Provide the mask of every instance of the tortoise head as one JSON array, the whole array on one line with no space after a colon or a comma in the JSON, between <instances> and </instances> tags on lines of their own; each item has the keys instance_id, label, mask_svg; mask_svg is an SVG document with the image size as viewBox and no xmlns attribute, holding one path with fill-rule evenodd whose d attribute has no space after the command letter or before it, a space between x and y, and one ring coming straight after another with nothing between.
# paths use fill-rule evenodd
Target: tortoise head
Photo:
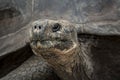
<instances>
[{"instance_id":1,"label":"tortoise head","mask_svg":"<svg viewBox=\"0 0 120 80\"><path fill-rule=\"evenodd\" d=\"M37 55L42 55L43 57L44 58L48 60L48 59L50 60L54 60L54 59L59 61L60 57L62 57L64 55L70 55L70 53L72 53L74 49L78 46L77 35L76 29L74 27L71 23L65 20L57 20L59 21L52 20L48 20L40 21L42 20L38 20L32 23L32 28L30 30L30 42L31 40L30 44L34 53Z\"/></svg>"}]
</instances>

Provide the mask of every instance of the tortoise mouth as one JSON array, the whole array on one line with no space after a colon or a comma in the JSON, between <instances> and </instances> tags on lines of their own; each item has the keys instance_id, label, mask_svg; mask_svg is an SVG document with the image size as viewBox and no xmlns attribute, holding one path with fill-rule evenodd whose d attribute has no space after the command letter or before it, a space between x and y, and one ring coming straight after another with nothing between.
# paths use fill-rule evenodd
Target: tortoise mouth
<instances>
[{"instance_id":1,"label":"tortoise mouth","mask_svg":"<svg viewBox=\"0 0 120 80\"><path fill-rule=\"evenodd\" d=\"M31 46L42 51L43 50L48 50L52 48L53 49L57 49L61 50L61 51L70 49L73 45L73 41L72 40L62 39L55 39L53 40L47 39L43 40L32 40L31 42Z\"/></svg>"},{"instance_id":2,"label":"tortoise mouth","mask_svg":"<svg viewBox=\"0 0 120 80\"><path fill-rule=\"evenodd\" d=\"M68 54L68 53L71 54L74 50L74 49L78 48L78 44L75 42L71 40L64 39L60 40L61 39L57 40L40 40L42 41L38 40L35 40L31 41L31 43L30 44L33 51L35 55L40 56L41 56L45 59L50 60L55 60L53 59L57 60L55 59L59 60L59 58L61 55Z\"/></svg>"}]
</instances>

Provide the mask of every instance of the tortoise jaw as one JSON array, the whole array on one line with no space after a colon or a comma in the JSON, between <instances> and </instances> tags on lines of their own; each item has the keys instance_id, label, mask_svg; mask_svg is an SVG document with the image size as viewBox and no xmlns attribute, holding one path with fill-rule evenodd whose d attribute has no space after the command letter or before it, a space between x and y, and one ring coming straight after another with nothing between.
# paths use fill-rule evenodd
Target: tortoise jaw
<instances>
[{"instance_id":1,"label":"tortoise jaw","mask_svg":"<svg viewBox=\"0 0 120 80\"><path fill-rule=\"evenodd\" d=\"M49 51L53 50L65 52L65 51L69 51L71 48L72 47L75 45L73 41L69 40L64 40L66 39L62 40L58 39L60 40L40 40L42 41L38 40L32 40L30 46L31 44L31 46L33 49L37 49L42 52L43 51L44 52L45 51Z\"/></svg>"},{"instance_id":2,"label":"tortoise jaw","mask_svg":"<svg viewBox=\"0 0 120 80\"><path fill-rule=\"evenodd\" d=\"M68 42L72 44L72 41L65 39L67 40L63 39L60 39L62 40L58 39L54 40L47 39L45 40L31 40L31 45L33 46L37 46L35 47L39 49L44 48L54 48L58 46L62 47L60 46L64 45L66 45L64 44Z\"/></svg>"},{"instance_id":3,"label":"tortoise jaw","mask_svg":"<svg viewBox=\"0 0 120 80\"><path fill-rule=\"evenodd\" d=\"M78 44L74 42L73 43L71 46L70 45L68 49L64 49L62 50L57 48L57 45L53 47L49 47L48 49L48 47L46 48L40 43L36 44L40 46L38 47L39 46L36 47L31 46L33 47L31 47L35 55L40 56L42 56L44 59L49 60L59 60L59 58L63 55L69 55L73 54L76 49L78 48Z\"/></svg>"}]
</instances>

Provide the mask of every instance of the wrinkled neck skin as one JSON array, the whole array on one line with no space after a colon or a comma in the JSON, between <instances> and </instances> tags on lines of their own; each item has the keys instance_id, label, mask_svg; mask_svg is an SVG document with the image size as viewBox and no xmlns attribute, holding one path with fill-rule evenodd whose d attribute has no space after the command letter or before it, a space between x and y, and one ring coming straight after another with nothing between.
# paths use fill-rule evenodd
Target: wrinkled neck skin
<instances>
[{"instance_id":1,"label":"wrinkled neck skin","mask_svg":"<svg viewBox=\"0 0 120 80\"><path fill-rule=\"evenodd\" d=\"M60 51L55 50L55 48L51 49L46 51L46 49L43 53L43 50L41 53L39 49L33 49L33 51L36 55L40 54L40 56L41 56L52 66L56 73L61 79L62 80L92 80L91 77L91 75L93 71L93 67L90 55L88 55L88 52L84 46L79 44L80 43L76 43L76 45L72 48L65 52L63 50L62 52Z\"/></svg>"},{"instance_id":2,"label":"wrinkled neck skin","mask_svg":"<svg viewBox=\"0 0 120 80\"><path fill-rule=\"evenodd\" d=\"M63 80L80 80L77 76L76 74L79 74L78 71L79 73L78 69L76 73L74 73L74 69L77 69L80 63L80 59L78 54L80 51L79 47L77 45L76 47L67 53L65 54L61 54L57 55L60 57L58 58L55 60L56 59L52 60L54 59L50 60L52 59L47 60L52 66L57 74L59 76L61 76L59 77Z\"/></svg>"},{"instance_id":3,"label":"wrinkled neck skin","mask_svg":"<svg viewBox=\"0 0 120 80\"><path fill-rule=\"evenodd\" d=\"M67 52L69 53L63 54L58 52L52 53L53 54L50 58L46 57L43 56L47 54L52 54L50 52L46 52L42 54L43 58L45 58L45 61L46 59L48 63L51 64L51 65L54 69L58 76L63 80L90 80L89 77L90 74L92 73L91 72L91 71L87 69L89 69L88 67L89 65L87 66L88 63L86 63L86 57L88 61L88 59L86 55L82 53L83 51L82 52L79 45L76 46L76 47L69 51ZM87 72L85 71L90 71L90 72L85 73ZM90 73L89 75L86 73ZM84 64L86 65L83 65Z\"/></svg>"},{"instance_id":4,"label":"wrinkled neck skin","mask_svg":"<svg viewBox=\"0 0 120 80\"><path fill-rule=\"evenodd\" d=\"M56 72L59 76L62 76L60 77L64 79L62 80L71 80L69 79L74 80L78 80L76 78L76 74L74 74L74 69L79 63L80 65L80 61L78 57L80 56L77 56L80 49L78 48L80 47L77 47L69 53L71 53L71 55L64 55L62 56L66 58L62 58L63 60L62 59L58 66L53 66L56 68L54 68Z\"/></svg>"}]
</instances>

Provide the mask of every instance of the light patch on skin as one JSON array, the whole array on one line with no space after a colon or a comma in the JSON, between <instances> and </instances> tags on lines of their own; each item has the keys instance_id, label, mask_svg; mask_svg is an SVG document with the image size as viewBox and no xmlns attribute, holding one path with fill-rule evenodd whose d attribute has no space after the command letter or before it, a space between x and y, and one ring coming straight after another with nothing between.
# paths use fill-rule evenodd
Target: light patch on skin
<instances>
[{"instance_id":1,"label":"light patch on skin","mask_svg":"<svg viewBox=\"0 0 120 80\"><path fill-rule=\"evenodd\" d=\"M69 49L62 52L66 54L67 53L69 53L77 47L79 46L74 42L73 43L73 47L72 47Z\"/></svg>"}]
</instances>

